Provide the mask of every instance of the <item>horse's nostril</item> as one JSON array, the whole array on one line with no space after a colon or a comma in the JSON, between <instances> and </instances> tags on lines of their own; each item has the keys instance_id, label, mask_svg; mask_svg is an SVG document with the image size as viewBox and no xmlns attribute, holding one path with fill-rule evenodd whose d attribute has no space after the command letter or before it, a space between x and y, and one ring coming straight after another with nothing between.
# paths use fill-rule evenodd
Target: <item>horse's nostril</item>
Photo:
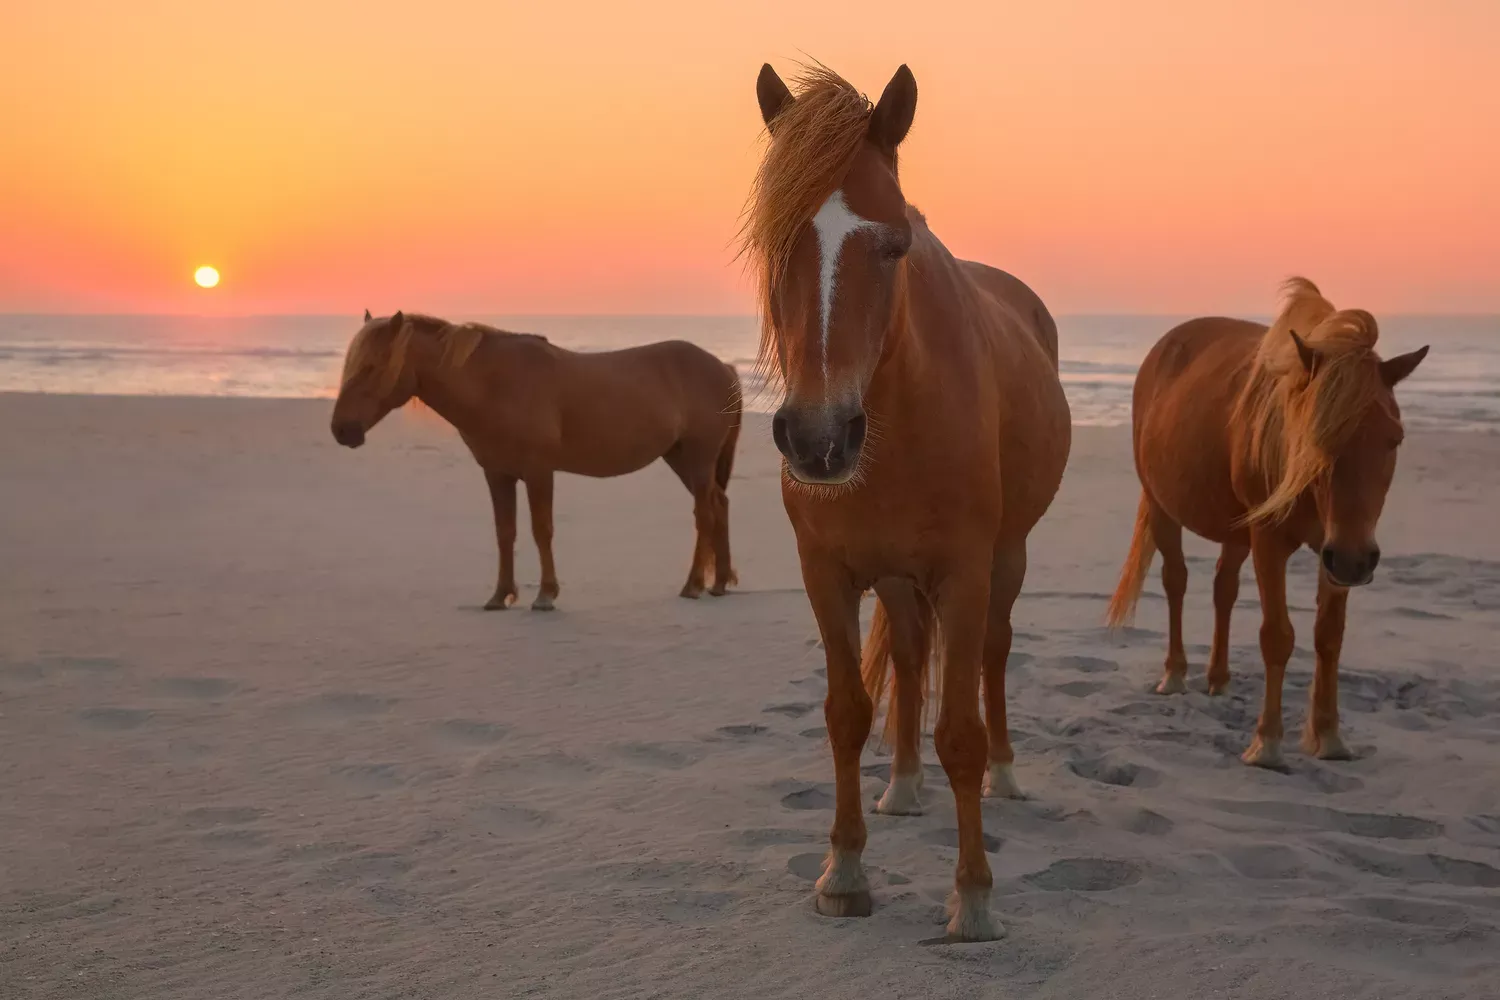
<instances>
[{"instance_id":1,"label":"horse's nostril","mask_svg":"<svg viewBox=\"0 0 1500 1000\"><path fill-rule=\"evenodd\" d=\"M773 417L772 426L773 441L778 450L787 457L793 457L788 430L788 420L783 412L778 411Z\"/></svg>"},{"instance_id":2,"label":"horse's nostril","mask_svg":"<svg viewBox=\"0 0 1500 1000\"><path fill-rule=\"evenodd\" d=\"M1321 561L1324 569L1331 573L1335 570L1335 554L1331 548L1326 547L1321 550Z\"/></svg>"},{"instance_id":3,"label":"horse's nostril","mask_svg":"<svg viewBox=\"0 0 1500 1000\"><path fill-rule=\"evenodd\" d=\"M846 443L848 450L852 453L858 453L861 448L866 435L867 427L866 415L861 411L849 420L846 429Z\"/></svg>"},{"instance_id":4,"label":"horse's nostril","mask_svg":"<svg viewBox=\"0 0 1500 1000\"><path fill-rule=\"evenodd\" d=\"M1379 564L1381 552L1378 546L1371 549L1369 555L1369 571L1373 572Z\"/></svg>"}]
</instances>

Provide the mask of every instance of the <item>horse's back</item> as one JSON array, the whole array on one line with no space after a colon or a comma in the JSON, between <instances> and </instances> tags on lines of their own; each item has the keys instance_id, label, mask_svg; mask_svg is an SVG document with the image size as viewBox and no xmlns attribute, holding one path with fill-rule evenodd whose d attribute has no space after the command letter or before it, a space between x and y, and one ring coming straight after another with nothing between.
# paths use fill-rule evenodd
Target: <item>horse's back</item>
<instances>
[{"instance_id":1,"label":"horse's back","mask_svg":"<svg viewBox=\"0 0 1500 1000\"><path fill-rule=\"evenodd\" d=\"M1267 327L1254 322L1221 317L1205 317L1187 321L1168 331L1152 348L1140 366L1133 392L1132 430L1136 466L1145 490L1172 518L1198 534L1220 543L1234 533L1234 522L1244 511L1234 495L1231 473L1231 434L1233 413L1251 358Z\"/></svg>"}]
</instances>

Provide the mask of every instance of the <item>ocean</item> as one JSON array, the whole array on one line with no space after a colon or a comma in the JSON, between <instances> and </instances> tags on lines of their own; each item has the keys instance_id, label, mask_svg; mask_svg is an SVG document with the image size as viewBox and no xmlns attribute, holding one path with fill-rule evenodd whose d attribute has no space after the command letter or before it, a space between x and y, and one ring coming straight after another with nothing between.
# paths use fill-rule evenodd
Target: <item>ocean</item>
<instances>
[{"instance_id":1,"label":"ocean","mask_svg":"<svg viewBox=\"0 0 1500 1000\"><path fill-rule=\"evenodd\" d=\"M78 394L330 398L336 393L344 348L360 324L358 317L327 316L203 317L146 316L0 315L0 391ZM1409 427L1469 430L1500 430L1500 316L1393 316L1382 319L1381 352L1388 356L1430 343L1433 351L1398 394ZM1156 339L1185 316L1059 316L1062 377L1077 425L1128 424L1131 388L1138 363ZM667 339L691 340L740 368L749 408L765 411L777 401L753 381L751 369L757 335L757 322L749 316L463 316L513 331L540 333L562 346L577 350L605 350Z\"/></svg>"}]
</instances>

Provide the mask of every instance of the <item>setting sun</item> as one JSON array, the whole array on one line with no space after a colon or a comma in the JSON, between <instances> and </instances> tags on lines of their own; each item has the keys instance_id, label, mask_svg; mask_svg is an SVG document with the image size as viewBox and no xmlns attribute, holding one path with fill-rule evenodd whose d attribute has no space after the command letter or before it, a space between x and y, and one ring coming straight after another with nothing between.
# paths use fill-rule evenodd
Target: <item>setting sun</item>
<instances>
[{"instance_id":1,"label":"setting sun","mask_svg":"<svg viewBox=\"0 0 1500 1000\"><path fill-rule=\"evenodd\" d=\"M210 266L202 266L197 269L194 275L194 279L197 285L205 289L212 288L218 285L220 280L219 272L214 268Z\"/></svg>"}]
</instances>

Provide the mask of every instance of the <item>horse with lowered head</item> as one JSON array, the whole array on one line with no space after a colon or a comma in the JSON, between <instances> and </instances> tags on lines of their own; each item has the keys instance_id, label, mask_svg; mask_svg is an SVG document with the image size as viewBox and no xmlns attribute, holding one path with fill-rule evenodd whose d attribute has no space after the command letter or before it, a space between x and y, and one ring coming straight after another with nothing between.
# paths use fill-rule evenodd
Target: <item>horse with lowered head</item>
<instances>
[{"instance_id":1,"label":"horse with lowered head","mask_svg":"<svg viewBox=\"0 0 1500 1000\"><path fill-rule=\"evenodd\" d=\"M1379 328L1372 314L1360 309L1337 310L1310 281L1296 277L1286 282L1284 306L1271 326L1223 317L1194 319L1169 331L1150 351L1139 370L1133 393L1133 452L1142 490L1131 546L1107 616L1113 626L1130 621L1154 554L1159 549L1169 614L1168 652L1158 694L1184 693L1187 663L1182 636L1182 609L1188 574L1181 544L1183 527L1222 546L1213 584L1215 624L1207 671L1208 693L1219 695L1229 686L1228 632L1244 560L1252 558L1262 609L1260 640L1266 681L1263 705L1252 744L1241 758L1250 765L1282 767L1282 685L1295 640L1286 599L1286 567L1291 556L1304 544L1320 554L1315 630L1315 672L1302 748L1321 759L1349 759L1338 725L1337 676L1349 589L1371 582L1380 554L1374 534L1394 472L1404 429L1392 389L1422 362L1428 347L1382 361L1375 351Z\"/></svg>"},{"instance_id":2,"label":"horse with lowered head","mask_svg":"<svg viewBox=\"0 0 1500 1000\"><path fill-rule=\"evenodd\" d=\"M735 370L692 343L673 341L609 352L579 353L559 348L538 335L509 333L477 324L455 324L421 314L374 318L369 313L349 346L331 424L338 444L359 448L369 431L389 412L416 398L453 425L483 470L490 489L499 551L498 583L485 609L505 609L519 597L514 572L517 482L524 482L543 576L533 610L550 610L560 591L552 553L554 472L606 478L631 473L662 457L693 496L697 539L682 597L700 597L712 571L711 595L722 595L736 579L730 559L727 489L741 422L740 386Z\"/></svg>"},{"instance_id":3,"label":"horse with lowered head","mask_svg":"<svg viewBox=\"0 0 1500 1000\"><path fill-rule=\"evenodd\" d=\"M940 646L935 747L954 791L959 851L947 933L956 940L991 940L1001 933L989 910L992 876L985 854L980 795L1016 795L1003 688L1012 635L1010 614L1025 577L1027 536L1049 506L1060 484L1070 447L1070 413L1057 374L1057 328L1041 300L1021 281L1001 271L952 256L902 194L896 153L914 119L917 91L912 73L902 65L875 104L825 67L806 69L795 95L767 64L756 89L770 139L747 206L742 245L759 278L762 320L761 360L786 390L771 431L784 460L783 500L795 534L807 594L825 646L828 687L825 712L834 761L836 801L830 852L817 886L816 909L830 916L868 916L873 904L861 857L866 841L859 759L889 673L894 679L888 723L895 736L891 781L876 811L909 815L922 811L919 739L928 678L928 651ZM879 599L870 636L861 650L859 610L862 594L872 587ZM982 679L987 724L979 712Z\"/></svg>"}]
</instances>

